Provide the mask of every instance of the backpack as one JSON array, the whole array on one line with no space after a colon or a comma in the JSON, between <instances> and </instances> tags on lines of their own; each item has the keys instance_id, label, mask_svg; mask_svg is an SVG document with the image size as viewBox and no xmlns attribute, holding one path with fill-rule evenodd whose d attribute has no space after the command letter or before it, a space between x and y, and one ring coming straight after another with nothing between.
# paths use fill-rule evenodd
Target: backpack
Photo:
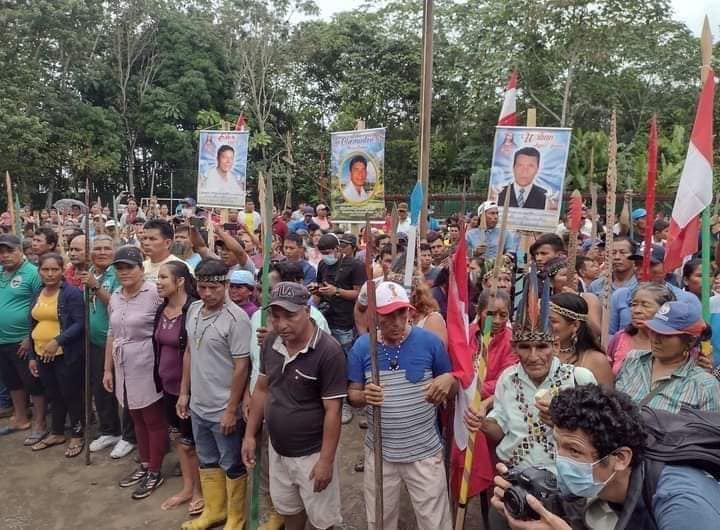
<instances>
[{"instance_id":1,"label":"backpack","mask_svg":"<svg viewBox=\"0 0 720 530\"><path fill-rule=\"evenodd\" d=\"M641 415L648 433L648 441L644 459L658 463L665 464L683 465L700 469L720 480L720 412L701 411L683 407L677 414L644 406L641 410Z\"/></svg>"}]
</instances>

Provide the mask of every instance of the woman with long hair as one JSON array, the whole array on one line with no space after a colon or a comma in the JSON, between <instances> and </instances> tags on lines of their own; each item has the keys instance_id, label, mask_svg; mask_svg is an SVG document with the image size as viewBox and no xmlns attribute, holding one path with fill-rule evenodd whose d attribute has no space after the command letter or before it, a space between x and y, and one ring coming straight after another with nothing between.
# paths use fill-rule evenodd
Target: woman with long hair
<instances>
[{"instance_id":1,"label":"woman with long hair","mask_svg":"<svg viewBox=\"0 0 720 530\"><path fill-rule=\"evenodd\" d=\"M613 373L618 374L626 357L633 351L650 351L650 338L645 322L652 319L662 305L668 302L677 300L670 288L662 284L647 282L639 285L636 289L631 302L631 322L626 329L617 333L608 345L607 354L612 366Z\"/></svg>"},{"instance_id":2,"label":"woman with long hair","mask_svg":"<svg viewBox=\"0 0 720 530\"><path fill-rule=\"evenodd\" d=\"M154 354L154 378L157 391L162 392L166 419L175 440L175 451L179 461L183 479L183 489L165 501L160 507L164 510L170 510L189 501L189 515L199 515L204 508L199 476L199 463L196 455L191 420L178 417L176 410L183 370L183 357L187 343L186 316L190 304L198 298L193 276L185 263L178 261L165 263L159 270L157 284L158 294L164 299L155 316L153 340Z\"/></svg>"},{"instance_id":3,"label":"woman with long hair","mask_svg":"<svg viewBox=\"0 0 720 530\"><path fill-rule=\"evenodd\" d=\"M154 378L154 350L153 345L154 321L160 301L155 283L144 280L143 255L137 247L126 245L116 251L113 262L121 288L113 293L108 304L109 326L107 338L103 384L108 392L114 391L118 400L129 412L133 420L140 456L140 466L120 481L120 487L136 487L132 495L133 499L144 499L165 482L161 474L161 465L168 446L167 424L165 418L162 393L157 390Z\"/></svg>"},{"instance_id":4,"label":"woman with long hair","mask_svg":"<svg viewBox=\"0 0 720 530\"><path fill-rule=\"evenodd\" d=\"M82 386L84 366L84 351L83 334L85 326L83 294L79 289L65 282L63 274L64 260L58 253L45 253L39 259L39 272L43 287L35 296L30 314L31 323L29 368L33 376L40 378L52 403L52 423L51 434L33 445L31 450L40 451L52 446L65 443L65 418L70 418L71 436L65 452L67 458L77 457L84 448L84 431Z\"/></svg>"},{"instance_id":5,"label":"woman with long hair","mask_svg":"<svg viewBox=\"0 0 720 530\"><path fill-rule=\"evenodd\" d=\"M411 322L413 326L423 328L437 335L446 347L448 339L446 323L439 311L438 305L424 281L420 280L415 282L413 287L410 301L414 308L411 314Z\"/></svg>"},{"instance_id":6,"label":"woman with long hair","mask_svg":"<svg viewBox=\"0 0 720 530\"><path fill-rule=\"evenodd\" d=\"M588 320L587 322L592 333L598 336L600 335L602 315L602 306L599 299L596 295L587 292L577 293L578 289L578 285L570 285L570 274L568 268L567 258L563 256L558 256L549 260L544 267L545 274L550 282L551 292L552 294L567 292L577 294L584 299L588 308Z\"/></svg>"},{"instance_id":7,"label":"woman with long hair","mask_svg":"<svg viewBox=\"0 0 720 530\"><path fill-rule=\"evenodd\" d=\"M689 261L683 266L683 274L682 272L683 286L684 290L694 294L699 300L702 296L702 260L697 258Z\"/></svg>"},{"instance_id":8,"label":"woman with long hair","mask_svg":"<svg viewBox=\"0 0 720 530\"><path fill-rule=\"evenodd\" d=\"M586 368L592 372L598 383L611 388L615 379L608 360L588 326L588 306L586 301L579 295L572 293L557 293L550 298L550 322L559 343L558 357L562 363L570 364Z\"/></svg>"}]
</instances>

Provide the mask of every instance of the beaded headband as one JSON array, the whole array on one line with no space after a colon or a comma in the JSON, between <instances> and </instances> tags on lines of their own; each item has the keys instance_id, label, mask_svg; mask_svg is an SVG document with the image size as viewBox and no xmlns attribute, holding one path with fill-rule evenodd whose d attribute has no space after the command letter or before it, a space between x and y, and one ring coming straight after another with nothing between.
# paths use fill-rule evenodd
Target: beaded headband
<instances>
[{"instance_id":1,"label":"beaded headband","mask_svg":"<svg viewBox=\"0 0 720 530\"><path fill-rule=\"evenodd\" d=\"M494 274L494 270L490 269L484 274L483 278L484 280L488 280L492 279ZM500 268L499 273L502 274L506 274L510 275L512 274L509 268L503 266L503 267Z\"/></svg>"},{"instance_id":2,"label":"beaded headband","mask_svg":"<svg viewBox=\"0 0 720 530\"><path fill-rule=\"evenodd\" d=\"M197 281L200 282L223 283L228 280L227 275L202 275L197 277Z\"/></svg>"},{"instance_id":3,"label":"beaded headband","mask_svg":"<svg viewBox=\"0 0 720 530\"><path fill-rule=\"evenodd\" d=\"M545 269L549 277L553 277L561 270L567 267L567 260L564 258L555 258L546 264L546 268Z\"/></svg>"},{"instance_id":4,"label":"beaded headband","mask_svg":"<svg viewBox=\"0 0 720 530\"><path fill-rule=\"evenodd\" d=\"M568 319L577 321L586 322L588 321L588 314L578 313L564 307L560 306L556 304L551 301L549 304L550 310Z\"/></svg>"},{"instance_id":5,"label":"beaded headband","mask_svg":"<svg viewBox=\"0 0 720 530\"><path fill-rule=\"evenodd\" d=\"M521 329L518 327L514 326L512 332L512 342L529 342L533 343L550 342L554 342L556 339L554 334L548 329Z\"/></svg>"}]
</instances>

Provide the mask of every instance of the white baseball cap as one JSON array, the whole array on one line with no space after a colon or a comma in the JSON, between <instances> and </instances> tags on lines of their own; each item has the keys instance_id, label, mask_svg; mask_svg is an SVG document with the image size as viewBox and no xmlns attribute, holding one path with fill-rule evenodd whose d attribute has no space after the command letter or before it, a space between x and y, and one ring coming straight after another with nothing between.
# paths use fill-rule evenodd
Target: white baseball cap
<instances>
[{"instance_id":1,"label":"white baseball cap","mask_svg":"<svg viewBox=\"0 0 720 530\"><path fill-rule=\"evenodd\" d=\"M488 211L494 209L498 210L498 204L494 201L485 201L478 207L478 211L477 212L478 216L482 215L485 211Z\"/></svg>"},{"instance_id":2,"label":"white baseball cap","mask_svg":"<svg viewBox=\"0 0 720 530\"><path fill-rule=\"evenodd\" d=\"M392 281L382 281L376 288L376 309L378 314L386 315L400 309L407 308L412 308L408 295L404 287Z\"/></svg>"},{"instance_id":3,"label":"white baseball cap","mask_svg":"<svg viewBox=\"0 0 720 530\"><path fill-rule=\"evenodd\" d=\"M116 221L111 219L111 220L106 221L104 226L107 228L112 227L116 227L117 225Z\"/></svg>"}]
</instances>

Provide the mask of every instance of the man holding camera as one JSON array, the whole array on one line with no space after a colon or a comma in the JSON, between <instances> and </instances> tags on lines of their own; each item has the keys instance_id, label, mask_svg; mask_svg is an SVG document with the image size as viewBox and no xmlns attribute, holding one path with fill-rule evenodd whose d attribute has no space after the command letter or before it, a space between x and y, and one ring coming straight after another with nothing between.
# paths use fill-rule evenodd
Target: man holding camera
<instances>
[{"instance_id":1,"label":"man holding camera","mask_svg":"<svg viewBox=\"0 0 720 530\"><path fill-rule=\"evenodd\" d=\"M638 408L626 394L593 385L587 385L561 391L552 401L549 412L553 424L556 447L557 489L552 493L541 483L512 484L503 477L507 469L501 464L497 466L502 475L496 477L492 504L507 520L510 528L518 530L568 530L578 528L628 530L669 530L717 528L720 520L720 483L703 469L681 465L657 463L645 457L647 433ZM542 503L536 496L549 494Z\"/></svg>"}]
</instances>

